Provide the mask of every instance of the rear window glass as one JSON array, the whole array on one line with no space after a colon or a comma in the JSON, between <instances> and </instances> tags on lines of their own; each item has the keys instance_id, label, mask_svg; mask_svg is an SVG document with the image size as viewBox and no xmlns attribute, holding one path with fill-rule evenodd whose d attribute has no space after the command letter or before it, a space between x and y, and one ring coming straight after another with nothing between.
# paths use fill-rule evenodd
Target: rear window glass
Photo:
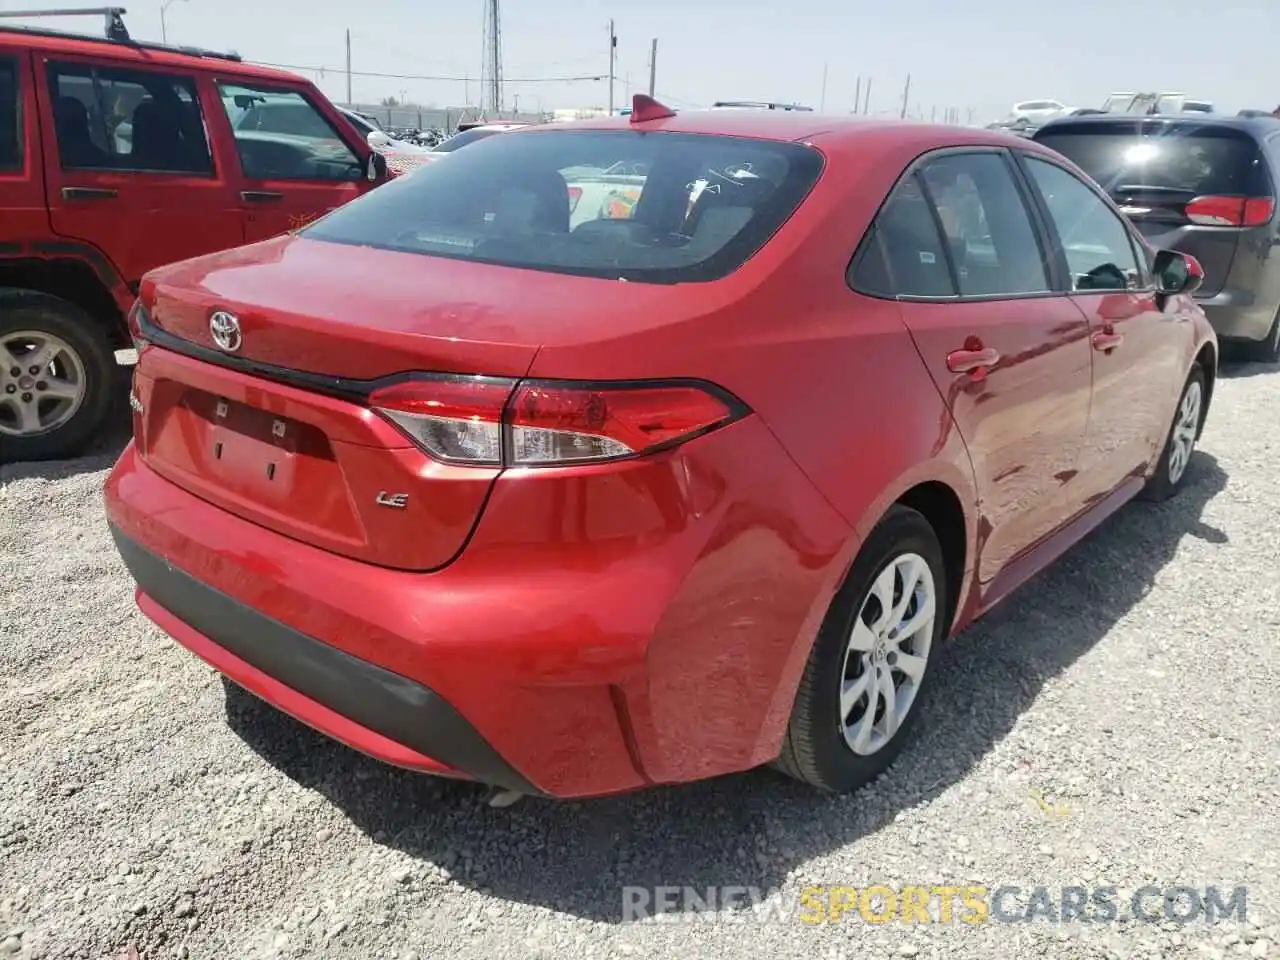
<instances>
[{"instance_id":1,"label":"rear window glass","mask_svg":"<svg viewBox=\"0 0 1280 960\"><path fill-rule=\"evenodd\" d=\"M729 274L751 256L793 212L822 172L821 154L800 144L721 136L625 131L529 131L491 137L467 149L466 162L440 161L387 184L338 209L302 232L313 239L540 270L657 283L709 281Z\"/></svg>"},{"instance_id":2,"label":"rear window glass","mask_svg":"<svg viewBox=\"0 0 1280 960\"><path fill-rule=\"evenodd\" d=\"M1237 131L1178 125L1154 126L1137 129L1124 124L1103 130L1099 126L1055 128L1041 132L1033 139L1067 157L1110 192L1122 187L1148 187L1186 191L1198 195L1268 195L1271 191L1262 156L1253 140Z\"/></svg>"}]
</instances>

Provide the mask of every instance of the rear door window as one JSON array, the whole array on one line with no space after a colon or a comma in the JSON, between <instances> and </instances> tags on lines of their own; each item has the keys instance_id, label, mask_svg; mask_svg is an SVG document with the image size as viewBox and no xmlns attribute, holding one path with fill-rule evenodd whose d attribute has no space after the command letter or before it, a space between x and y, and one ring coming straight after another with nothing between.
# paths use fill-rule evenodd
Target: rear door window
<instances>
[{"instance_id":1,"label":"rear door window","mask_svg":"<svg viewBox=\"0 0 1280 960\"><path fill-rule=\"evenodd\" d=\"M1003 155L992 153L961 153L944 155L929 161L921 168L921 176L940 219L959 286L959 294L964 297L1007 296L1041 293L1051 290L1045 263L1031 218Z\"/></svg>"},{"instance_id":2,"label":"rear door window","mask_svg":"<svg viewBox=\"0 0 1280 960\"><path fill-rule=\"evenodd\" d=\"M269 180L353 181L363 179L365 172L362 161L323 114L302 93L219 83L220 98L232 128L243 173L247 178Z\"/></svg>"},{"instance_id":3,"label":"rear door window","mask_svg":"<svg viewBox=\"0 0 1280 960\"><path fill-rule=\"evenodd\" d=\"M213 176L213 163L193 77L106 66L56 62L49 65L49 83L54 102L55 131L62 169L107 170Z\"/></svg>"},{"instance_id":4,"label":"rear door window","mask_svg":"<svg viewBox=\"0 0 1280 960\"><path fill-rule=\"evenodd\" d=\"M1228 128L1156 121L1139 121L1132 125L1122 123L1061 125L1037 133L1034 140L1066 156L1119 201L1138 195L1171 194L1189 199L1198 196L1270 196L1271 186L1264 159L1254 140L1244 132Z\"/></svg>"},{"instance_id":5,"label":"rear door window","mask_svg":"<svg viewBox=\"0 0 1280 960\"><path fill-rule=\"evenodd\" d=\"M855 262L850 281L854 289L873 296L935 298L956 297L957 291L936 219L917 175L912 175L903 180L894 190L877 217Z\"/></svg>"},{"instance_id":6,"label":"rear door window","mask_svg":"<svg viewBox=\"0 0 1280 960\"><path fill-rule=\"evenodd\" d=\"M21 125L21 92L19 88L16 59L0 56L0 171L10 171L21 170L23 163L23 139Z\"/></svg>"}]
</instances>

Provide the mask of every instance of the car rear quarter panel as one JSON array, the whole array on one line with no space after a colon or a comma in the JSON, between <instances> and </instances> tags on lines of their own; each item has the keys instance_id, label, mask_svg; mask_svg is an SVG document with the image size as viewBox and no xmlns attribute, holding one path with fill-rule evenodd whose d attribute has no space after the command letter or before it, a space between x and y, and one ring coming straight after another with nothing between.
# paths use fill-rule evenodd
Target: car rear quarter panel
<instances>
[{"instance_id":1,"label":"car rear quarter panel","mask_svg":"<svg viewBox=\"0 0 1280 960\"><path fill-rule=\"evenodd\" d=\"M543 346L528 376L590 379L684 377L708 379L735 393L763 419L798 465L841 513L862 532L870 528L902 491L928 479L952 485L963 504L973 502L972 469L946 409L903 323L897 303L856 295L845 281L846 269L867 227L902 170L919 154L949 144L914 130L904 138L845 139L829 144L817 137L828 164L812 193L772 240L736 272L720 282L685 285L688 318L611 338L606 330L592 343Z\"/></svg>"},{"instance_id":2,"label":"car rear quarter panel","mask_svg":"<svg viewBox=\"0 0 1280 960\"><path fill-rule=\"evenodd\" d=\"M831 148L825 172L807 200L767 245L733 275L716 283L687 285L689 318L578 346L547 346L536 356L530 377L613 378L694 377L716 382L745 401L779 441L782 449L852 528L851 540L860 541L898 498L920 482L940 482L951 488L966 509L967 542L975 543L973 473L964 444L905 327L897 303L864 297L850 290L844 277L853 253L885 195L909 161L935 144L921 139L859 151ZM804 632L793 641L805 656L831 594L818 590ZM804 656L783 673L777 699L788 711ZM852 559L852 551L840 558L836 587Z\"/></svg>"}]
</instances>

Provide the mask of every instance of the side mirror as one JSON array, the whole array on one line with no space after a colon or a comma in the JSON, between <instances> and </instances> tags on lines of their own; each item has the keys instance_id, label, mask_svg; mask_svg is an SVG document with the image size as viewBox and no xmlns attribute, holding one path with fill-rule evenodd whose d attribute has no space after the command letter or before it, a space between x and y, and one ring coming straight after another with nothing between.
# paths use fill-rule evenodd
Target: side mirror
<instances>
[{"instance_id":1,"label":"side mirror","mask_svg":"<svg viewBox=\"0 0 1280 960\"><path fill-rule=\"evenodd\" d=\"M387 178L388 174L388 164L385 156L378 152L374 152L369 155L366 177L368 181L373 182Z\"/></svg>"},{"instance_id":2,"label":"side mirror","mask_svg":"<svg viewBox=\"0 0 1280 960\"><path fill-rule=\"evenodd\" d=\"M1153 269L1157 292L1163 295L1190 294L1200 287L1204 279L1204 271L1198 260L1194 256L1171 250L1159 250L1154 258Z\"/></svg>"},{"instance_id":3,"label":"side mirror","mask_svg":"<svg viewBox=\"0 0 1280 960\"><path fill-rule=\"evenodd\" d=\"M373 130L368 133L366 139L370 148L375 151L379 151L387 147L391 142L391 138L384 132L380 130Z\"/></svg>"}]
</instances>

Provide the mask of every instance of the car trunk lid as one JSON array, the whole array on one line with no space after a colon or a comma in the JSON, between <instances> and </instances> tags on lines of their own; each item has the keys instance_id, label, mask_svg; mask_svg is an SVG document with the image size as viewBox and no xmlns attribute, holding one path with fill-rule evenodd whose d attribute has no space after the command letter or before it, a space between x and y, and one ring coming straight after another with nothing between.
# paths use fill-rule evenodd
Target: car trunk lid
<instances>
[{"instance_id":1,"label":"car trunk lid","mask_svg":"<svg viewBox=\"0 0 1280 960\"><path fill-rule=\"evenodd\" d=\"M581 295L585 284L611 293L609 333L622 337L689 316L700 297L683 295L672 285L628 284L293 238L283 238L158 270L145 279L140 297L149 309L134 314L135 337L142 341L134 386L135 435L140 454L153 470L204 500L301 542L374 564L405 570L432 570L447 564L464 546L502 467L451 464L432 458L389 418L372 409L368 399L376 389L421 373L482 377L497 391L510 390L527 373L542 344L579 344L607 339L599 324L600 297ZM219 313L235 318L240 335L232 350L214 338L210 320Z\"/></svg>"},{"instance_id":2,"label":"car trunk lid","mask_svg":"<svg viewBox=\"0 0 1280 960\"><path fill-rule=\"evenodd\" d=\"M448 465L431 460L391 423L370 410L365 400L373 385L412 371L482 373L515 380L527 371L538 345L520 337L508 307L491 283L487 291L464 270L449 272L448 282L427 258L390 254L413 262L403 270L387 269L386 253L374 284L370 250L341 250L341 256L287 238L167 268L147 278L141 295L152 306L143 338L164 349L142 348L135 378L135 432L142 457L155 471L210 503L302 542L363 561L400 569L429 570L445 565L463 548L499 470ZM234 351L222 348L211 333L211 315L220 312L235 318L240 332Z\"/></svg>"}]
</instances>

